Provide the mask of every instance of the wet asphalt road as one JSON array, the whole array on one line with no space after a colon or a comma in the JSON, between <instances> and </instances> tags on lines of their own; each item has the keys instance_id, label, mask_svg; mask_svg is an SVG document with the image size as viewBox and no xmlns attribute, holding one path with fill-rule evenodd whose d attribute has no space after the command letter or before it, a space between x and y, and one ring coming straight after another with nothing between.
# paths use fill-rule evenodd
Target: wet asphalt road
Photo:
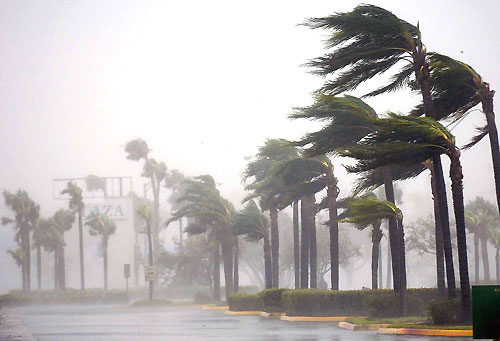
<instances>
[{"instance_id":1,"label":"wet asphalt road","mask_svg":"<svg viewBox=\"0 0 500 341\"><path fill-rule=\"evenodd\" d=\"M274 340L340 341L369 340L382 340L401 341L406 340L439 341L464 340L464 338L414 337L379 335L372 331L366 332L356 332L344 330L336 327L336 323L290 322L267 319L256 316L229 316L220 311L203 311L198 308L171 307L150 309L113 307L109 306L47 306L42 307L26 307L6 310L7 313L19 315L26 326L39 341L49 341L70 340L74 341L89 340L95 341L128 340Z\"/></svg>"}]
</instances>

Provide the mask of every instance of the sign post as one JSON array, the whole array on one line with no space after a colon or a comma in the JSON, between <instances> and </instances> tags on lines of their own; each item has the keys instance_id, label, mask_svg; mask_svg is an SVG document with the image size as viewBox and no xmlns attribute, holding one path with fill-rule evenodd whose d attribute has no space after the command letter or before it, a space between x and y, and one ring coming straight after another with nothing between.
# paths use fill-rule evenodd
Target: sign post
<instances>
[{"instance_id":1,"label":"sign post","mask_svg":"<svg viewBox=\"0 0 500 341\"><path fill-rule=\"evenodd\" d=\"M145 272L144 270L145 276L145 281L149 281L150 289L149 295L150 297L150 301L152 301L153 297L153 282L155 281L156 277L156 270L154 266L145 266Z\"/></svg>"},{"instance_id":2,"label":"sign post","mask_svg":"<svg viewBox=\"0 0 500 341\"><path fill-rule=\"evenodd\" d=\"M500 285L482 285L480 286L472 286L473 321L473 339L493 339L497 340L500 339Z\"/></svg>"},{"instance_id":3,"label":"sign post","mask_svg":"<svg viewBox=\"0 0 500 341\"><path fill-rule=\"evenodd\" d=\"M128 280L130 277L130 264L124 264L124 277L126 280L126 291L128 295L128 288L129 288L128 284Z\"/></svg>"}]
</instances>

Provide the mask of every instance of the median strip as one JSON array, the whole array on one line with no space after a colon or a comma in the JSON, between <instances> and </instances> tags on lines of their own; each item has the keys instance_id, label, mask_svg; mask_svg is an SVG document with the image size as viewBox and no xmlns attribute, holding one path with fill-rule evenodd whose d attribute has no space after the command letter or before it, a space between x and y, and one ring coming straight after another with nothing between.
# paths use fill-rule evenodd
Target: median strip
<instances>
[{"instance_id":1,"label":"median strip","mask_svg":"<svg viewBox=\"0 0 500 341\"><path fill-rule=\"evenodd\" d=\"M473 330L450 330L430 329L396 328L381 328L378 330L378 334L401 335L409 335L432 336L438 336L459 337L473 337Z\"/></svg>"}]
</instances>

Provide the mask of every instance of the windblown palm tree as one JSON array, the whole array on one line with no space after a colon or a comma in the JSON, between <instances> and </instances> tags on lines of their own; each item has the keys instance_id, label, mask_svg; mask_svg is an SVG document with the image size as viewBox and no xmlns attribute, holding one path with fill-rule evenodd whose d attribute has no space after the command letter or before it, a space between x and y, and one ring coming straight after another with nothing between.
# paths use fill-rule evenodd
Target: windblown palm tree
<instances>
[{"instance_id":1,"label":"windblown palm tree","mask_svg":"<svg viewBox=\"0 0 500 341\"><path fill-rule=\"evenodd\" d=\"M128 142L125 146L125 151L127 154L127 159L134 161L144 160L143 171L141 175L149 179L152 189L154 202L153 213L152 233L153 239L153 256L155 263L157 262L158 254L160 247L159 234L160 228L159 205L160 186L167 173L167 168L164 162L159 162L154 159L149 157L150 150L146 141L140 139L136 139Z\"/></svg>"},{"instance_id":2,"label":"windblown palm tree","mask_svg":"<svg viewBox=\"0 0 500 341\"><path fill-rule=\"evenodd\" d=\"M39 217L40 206L38 205L31 199L26 191L19 190L14 194L4 190L3 194L6 206L15 213L15 218L13 219L6 217L2 217L2 225L5 225L14 223L17 230L16 239L20 240L20 245L24 255L24 262L22 267L23 279L23 290L27 291L31 291L31 250L30 233L33 229Z\"/></svg>"},{"instance_id":3,"label":"windblown palm tree","mask_svg":"<svg viewBox=\"0 0 500 341\"><path fill-rule=\"evenodd\" d=\"M171 190L172 192L168 199L173 211L180 209L179 204L177 201L179 197L183 195L184 190L184 186L183 182L186 177L181 172L176 169L168 172L165 178L164 184L166 188ZM178 222L179 226L179 252L182 252L183 244L183 220L181 217Z\"/></svg>"},{"instance_id":4,"label":"windblown palm tree","mask_svg":"<svg viewBox=\"0 0 500 341\"><path fill-rule=\"evenodd\" d=\"M464 208L463 189L462 181L463 177L460 161L460 152L455 143L455 138L443 126L433 119L398 115L389 113L389 118L380 119L373 122L377 127L377 131L369 135L358 144L346 148L340 155L356 158L358 162L355 166L347 167L350 172L361 172L394 163L400 164L411 163L420 163L437 154L446 154L451 161L450 170L450 176L452 184L452 193L457 232L457 238L463 317L465 321L469 321L471 317L471 302L467 255Z\"/></svg>"},{"instance_id":5,"label":"windblown palm tree","mask_svg":"<svg viewBox=\"0 0 500 341\"><path fill-rule=\"evenodd\" d=\"M42 287L41 281L42 275L41 248L42 250L44 239L44 230L41 229L39 224L40 220L41 219L38 219L33 230L32 239L33 237L33 241L32 250L36 250L37 258L37 279L38 289L40 290Z\"/></svg>"},{"instance_id":6,"label":"windblown palm tree","mask_svg":"<svg viewBox=\"0 0 500 341\"><path fill-rule=\"evenodd\" d=\"M60 234L57 237L56 251L58 266L58 273L59 289L65 290L66 286L65 257L64 246L66 246L64 239L64 233L72 228L75 220L74 212L67 210L63 209L59 209L53 216L49 221L51 228L56 230Z\"/></svg>"},{"instance_id":7,"label":"windblown palm tree","mask_svg":"<svg viewBox=\"0 0 500 341\"><path fill-rule=\"evenodd\" d=\"M185 180L185 194L178 199L179 203L184 203L183 207L173 213L171 218L167 221L167 225L171 222L175 221L182 217L192 218L186 229L187 234L198 234L207 233L211 239L215 239L217 242L216 249L221 246L224 266L224 273L226 292L226 298L233 292L233 261L234 231L234 218L236 213L232 204L226 199L222 197L216 187L214 179L208 175L203 175L194 178Z\"/></svg>"},{"instance_id":8,"label":"windblown palm tree","mask_svg":"<svg viewBox=\"0 0 500 341\"><path fill-rule=\"evenodd\" d=\"M102 244L103 257L104 275L104 290L108 290L108 243L110 236L116 232L116 226L114 222L106 215L93 212L87 217L85 225L89 226L89 231L90 235L95 236L101 236Z\"/></svg>"},{"instance_id":9,"label":"windblown palm tree","mask_svg":"<svg viewBox=\"0 0 500 341\"><path fill-rule=\"evenodd\" d=\"M73 211L78 213L79 242L80 268L81 291L85 289L85 282L84 259L83 236L83 213L84 205L82 193L82 189L77 185L71 182L67 182L67 188L62 191L61 194L68 194L70 197L69 206Z\"/></svg>"},{"instance_id":10,"label":"windblown palm tree","mask_svg":"<svg viewBox=\"0 0 500 341\"><path fill-rule=\"evenodd\" d=\"M279 287L279 241L278 218L278 207L280 203L277 199L277 194L282 190L280 180L273 178L273 168L282 162L298 157L297 151L284 140L269 139L261 146L253 161L248 163L243 175L243 182L246 183L245 189L252 192L243 201L260 198L260 205L263 210L269 210L270 214L272 261L273 287Z\"/></svg>"},{"instance_id":11,"label":"windblown palm tree","mask_svg":"<svg viewBox=\"0 0 500 341\"><path fill-rule=\"evenodd\" d=\"M257 242L263 239L263 247L265 270L265 288L268 289L272 288L272 276L271 253L271 247L269 235L269 223L267 217L261 213L261 211L257 205L253 200L250 200L242 211L235 216L235 233L238 235L244 235L247 240L253 242Z\"/></svg>"}]
</instances>

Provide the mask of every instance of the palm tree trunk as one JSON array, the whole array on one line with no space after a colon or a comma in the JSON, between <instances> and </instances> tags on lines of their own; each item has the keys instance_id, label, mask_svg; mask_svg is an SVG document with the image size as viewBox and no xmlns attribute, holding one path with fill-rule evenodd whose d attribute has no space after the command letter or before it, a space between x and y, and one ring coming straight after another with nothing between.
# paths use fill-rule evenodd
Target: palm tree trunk
<instances>
[{"instance_id":1,"label":"palm tree trunk","mask_svg":"<svg viewBox=\"0 0 500 341\"><path fill-rule=\"evenodd\" d=\"M29 293L31 290L31 248L30 237L30 233L28 228L25 229L26 237L26 248L25 252L26 268L26 289Z\"/></svg>"},{"instance_id":2,"label":"palm tree trunk","mask_svg":"<svg viewBox=\"0 0 500 341\"><path fill-rule=\"evenodd\" d=\"M450 177L452 181L452 193L456 224L458 253L460 276L460 284L462 304L462 318L464 323L468 323L472 320L471 296L469 279L467 255L467 249L465 225L464 209L463 186L462 180L463 178L462 168L460 164L459 155L459 151L455 151L450 157L451 161L450 170Z\"/></svg>"},{"instance_id":3,"label":"palm tree trunk","mask_svg":"<svg viewBox=\"0 0 500 341\"><path fill-rule=\"evenodd\" d=\"M401 257L399 261L400 271L400 277L399 290L400 302L401 316L407 316L407 297L406 290L407 292L406 279L405 254L404 230L402 221L402 217L397 220L398 226L398 253Z\"/></svg>"},{"instance_id":4,"label":"palm tree trunk","mask_svg":"<svg viewBox=\"0 0 500 341\"><path fill-rule=\"evenodd\" d=\"M443 245L446 269L446 274L448 289L448 298L456 298L456 288L451 240L450 230L449 225L448 204L447 205L446 191L444 179L442 171L441 159L439 155L433 155L432 159L434 172L433 173L435 179L436 193L438 201L441 226L443 238ZM436 170L441 169L441 172Z\"/></svg>"},{"instance_id":5,"label":"palm tree trunk","mask_svg":"<svg viewBox=\"0 0 500 341\"><path fill-rule=\"evenodd\" d=\"M79 206L78 211L78 216L79 236L79 242L80 262L80 274L81 286L81 290L85 290L84 264L84 259L83 238L83 232L82 211L82 207Z\"/></svg>"},{"instance_id":6,"label":"palm tree trunk","mask_svg":"<svg viewBox=\"0 0 500 341\"><path fill-rule=\"evenodd\" d=\"M372 289L378 289L378 272L379 259L380 243L382 236L382 232L380 228L381 222L373 223L372 236L372 262L371 266L372 272Z\"/></svg>"},{"instance_id":7,"label":"palm tree trunk","mask_svg":"<svg viewBox=\"0 0 500 341\"><path fill-rule=\"evenodd\" d=\"M153 192L154 205L153 226L152 224L153 232L152 230L153 240L153 254L154 264L158 264L158 256L160 247L159 238L159 219L160 221L159 214L159 198L160 184L156 182L156 178L154 175L151 179L152 188ZM156 286L158 286L158 275L155 279L154 284Z\"/></svg>"},{"instance_id":8,"label":"palm tree trunk","mask_svg":"<svg viewBox=\"0 0 500 341\"><path fill-rule=\"evenodd\" d=\"M220 248L219 243L216 239L214 242L215 244L213 247L213 296L215 301L220 301L221 299L220 278Z\"/></svg>"},{"instance_id":9,"label":"palm tree trunk","mask_svg":"<svg viewBox=\"0 0 500 341\"><path fill-rule=\"evenodd\" d=\"M475 280L475 284L479 284L480 279L479 278L479 268L480 264L479 247L479 238L477 234L478 233L474 233L474 264Z\"/></svg>"},{"instance_id":10,"label":"palm tree trunk","mask_svg":"<svg viewBox=\"0 0 500 341\"><path fill-rule=\"evenodd\" d=\"M234 278L234 292L238 292L239 290L239 249L238 240L236 236L234 246L234 274L233 272Z\"/></svg>"},{"instance_id":11,"label":"palm tree trunk","mask_svg":"<svg viewBox=\"0 0 500 341\"><path fill-rule=\"evenodd\" d=\"M223 259L224 269L225 289L226 295L226 301L233 292L233 267L232 248L232 244L229 236L223 236L221 242L222 255Z\"/></svg>"},{"instance_id":12,"label":"palm tree trunk","mask_svg":"<svg viewBox=\"0 0 500 341\"><path fill-rule=\"evenodd\" d=\"M378 287L382 289L383 287L383 271L382 252L382 245L379 241L379 245L378 264Z\"/></svg>"},{"instance_id":13,"label":"palm tree trunk","mask_svg":"<svg viewBox=\"0 0 500 341\"><path fill-rule=\"evenodd\" d=\"M389 238L386 239L388 239L387 246L387 262L386 271L387 275L386 282L386 288L389 289L391 288L392 281L392 277L391 264L392 264L390 242Z\"/></svg>"},{"instance_id":14,"label":"palm tree trunk","mask_svg":"<svg viewBox=\"0 0 500 341\"><path fill-rule=\"evenodd\" d=\"M294 269L295 289L300 289L300 258L299 235L299 228L298 205L298 201L294 201L292 207L293 230L293 234L294 260Z\"/></svg>"},{"instance_id":15,"label":"palm tree trunk","mask_svg":"<svg viewBox=\"0 0 500 341\"><path fill-rule=\"evenodd\" d=\"M309 208L310 210L308 215L309 219L309 234L310 248L309 246L310 254L310 288L317 288L317 250L316 229L316 225L315 218L316 214L315 201L315 195L313 194L308 196L309 204Z\"/></svg>"},{"instance_id":16,"label":"palm tree trunk","mask_svg":"<svg viewBox=\"0 0 500 341\"><path fill-rule=\"evenodd\" d=\"M431 168L431 190L433 197L433 203L435 222L435 239L436 261L436 273L438 293L439 297L445 297L446 293L445 292L445 274L444 257L443 236L440 217L438 201L436 191L435 183L435 179L432 175L433 172Z\"/></svg>"},{"instance_id":17,"label":"palm tree trunk","mask_svg":"<svg viewBox=\"0 0 500 341\"><path fill-rule=\"evenodd\" d=\"M108 289L108 242L107 238L103 238L103 254L104 274L104 290L107 291Z\"/></svg>"},{"instance_id":18,"label":"palm tree trunk","mask_svg":"<svg viewBox=\"0 0 500 341\"><path fill-rule=\"evenodd\" d=\"M273 287L278 288L279 286L279 242L278 219L278 212L277 207L272 207L270 210L271 232L272 266L272 272L273 276L272 277Z\"/></svg>"},{"instance_id":19,"label":"palm tree trunk","mask_svg":"<svg viewBox=\"0 0 500 341\"><path fill-rule=\"evenodd\" d=\"M41 258L41 249L39 245L38 245L36 250L37 252L37 281L39 291L42 287L41 282L41 273L42 269Z\"/></svg>"},{"instance_id":20,"label":"palm tree trunk","mask_svg":"<svg viewBox=\"0 0 500 341\"><path fill-rule=\"evenodd\" d=\"M309 212L307 207L308 205L306 196L301 197L301 260L300 262L301 268L300 267L301 289L308 288L309 264L309 233L308 220L307 216Z\"/></svg>"},{"instance_id":21,"label":"palm tree trunk","mask_svg":"<svg viewBox=\"0 0 500 341\"><path fill-rule=\"evenodd\" d=\"M398 253L397 223L396 218L390 218L389 221L389 235L391 255L392 264L393 280L393 287L395 291L399 291L400 278L399 274L400 264L400 257ZM395 203L394 191L393 186L392 174L390 166L383 166L382 171L383 175L386 200Z\"/></svg>"},{"instance_id":22,"label":"palm tree trunk","mask_svg":"<svg viewBox=\"0 0 500 341\"><path fill-rule=\"evenodd\" d=\"M496 264L495 270L496 268L496 278L497 284L500 284L500 247L496 247L496 254L495 258Z\"/></svg>"},{"instance_id":23,"label":"palm tree trunk","mask_svg":"<svg viewBox=\"0 0 500 341\"><path fill-rule=\"evenodd\" d=\"M26 252L25 254L26 245L25 234L24 229L21 229L20 233L21 243L21 249L23 253L23 257L21 265L22 281L22 289L23 291L27 291L27 272L26 267L27 269L26 262Z\"/></svg>"},{"instance_id":24,"label":"palm tree trunk","mask_svg":"<svg viewBox=\"0 0 500 341\"><path fill-rule=\"evenodd\" d=\"M490 268L489 264L488 247L488 239L486 238L482 238L480 239L481 245L481 256L483 263L484 282L489 283L491 279L490 278Z\"/></svg>"},{"instance_id":25,"label":"palm tree trunk","mask_svg":"<svg viewBox=\"0 0 500 341\"><path fill-rule=\"evenodd\" d=\"M272 288L272 268L271 251L271 247L268 234L264 234L263 241L264 260L265 268L265 288L268 289Z\"/></svg>"},{"instance_id":26,"label":"palm tree trunk","mask_svg":"<svg viewBox=\"0 0 500 341\"><path fill-rule=\"evenodd\" d=\"M179 225L179 251L182 251L183 247L183 221L182 217L178 219Z\"/></svg>"},{"instance_id":27,"label":"palm tree trunk","mask_svg":"<svg viewBox=\"0 0 500 341\"><path fill-rule=\"evenodd\" d=\"M481 98L483 111L486 117L491 150L492 160L494 175L496 194L497 201L497 205L500 212L500 147L498 137L498 133L495 121L495 117L493 105L493 101L494 91L489 90L489 86L484 88L481 92Z\"/></svg>"},{"instance_id":28,"label":"palm tree trunk","mask_svg":"<svg viewBox=\"0 0 500 341\"><path fill-rule=\"evenodd\" d=\"M330 251L331 273L331 290L339 290L339 252L338 237L339 231L337 215L337 199L338 193L337 182L335 178L332 170L327 173L328 180L327 193L329 208L329 222L330 244Z\"/></svg>"},{"instance_id":29,"label":"palm tree trunk","mask_svg":"<svg viewBox=\"0 0 500 341\"><path fill-rule=\"evenodd\" d=\"M58 253L59 259L59 289L64 290L65 290L65 258L64 247L60 245L60 249Z\"/></svg>"},{"instance_id":30,"label":"palm tree trunk","mask_svg":"<svg viewBox=\"0 0 500 341\"><path fill-rule=\"evenodd\" d=\"M54 251L54 290L58 290L59 288L59 274L58 276L59 270L59 260L58 253L57 249L55 250Z\"/></svg>"},{"instance_id":31,"label":"palm tree trunk","mask_svg":"<svg viewBox=\"0 0 500 341\"><path fill-rule=\"evenodd\" d=\"M152 240L152 236L151 225L149 222L146 228L147 229L149 256L149 266L154 266L154 258ZM154 282L155 281L149 281L149 296L151 302L153 300Z\"/></svg>"}]
</instances>

